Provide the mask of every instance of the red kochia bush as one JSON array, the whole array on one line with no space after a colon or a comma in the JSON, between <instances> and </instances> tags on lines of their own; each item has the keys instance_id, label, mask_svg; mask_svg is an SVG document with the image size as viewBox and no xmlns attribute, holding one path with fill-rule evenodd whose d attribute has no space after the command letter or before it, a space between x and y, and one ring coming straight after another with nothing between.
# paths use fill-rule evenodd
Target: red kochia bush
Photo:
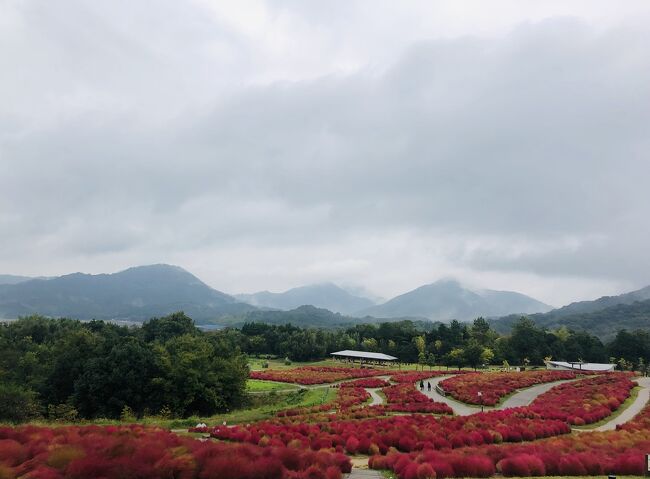
<instances>
[{"instance_id":1,"label":"red kochia bush","mask_svg":"<svg viewBox=\"0 0 650 479\"><path fill-rule=\"evenodd\" d=\"M610 474L638 475L644 473L644 455L650 448L650 405L647 405L639 415L616 431L600 432L586 432L555 437L541 441L518 444L496 444L437 450L424 448L405 453L390 452L384 457L374 457L369 460L369 466L375 469L391 469L402 479L406 478L412 469L411 464L429 464L436 471L438 479L445 477L486 477L498 470L505 476L528 476L561 475L567 476L584 475L600 476Z\"/></svg>"},{"instance_id":2,"label":"red kochia bush","mask_svg":"<svg viewBox=\"0 0 650 479\"><path fill-rule=\"evenodd\" d=\"M545 371L490 373L474 373L455 376L438 383L443 390L454 398L465 403L490 406L496 405L502 398L518 389L525 388L535 385L559 380L575 378L575 373L571 371ZM481 392L481 397L477 394Z\"/></svg>"},{"instance_id":3,"label":"red kochia bush","mask_svg":"<svg viewBox=\"0 0 650 479\"><path fill-rule=\"evenodd\" d=\"M610 415L628 398L632 389L637 384L630 380L627 374L621 373L611 373L591 376L585 379L559 385L542 394L531 404L530 409L546 418L563 420L575 425L583 425L599 421Z\"/></svg>"},{"instance_id":4,"label":"red kochia bush","mask_svg":"<svg viewBox=\"0 0 650 479\"><path fill-rule=\"evenodd\" d=\"M351 468L350 460L345 455L323 450L318 452L289 448L277 441L281 445L264 448L252 445L205 442L178 436L162 429L133 426L39 428L30 426L17 428L0 428L0 469L4 477L20 477L37 479L144 478L213 479L293 479L310 476L336 479L335 469L340 472L349 472Z\"/></svg>"},{"instance_id":5,"label":"red kochia bush","mask_svg":"<svg viewBox=\"0 0 650 479\"><path fill-rule=\"evenodd\" d=\"M250 379L268 380L308 385L330 383L347 379L372 377L386 374L388 372L373 369L369 369L338 367L327 367L306 366L283 370L250 371Z\"/></svg>"},{"instance_id":6,"label":"red kochia bush","mask_svg":"<svg viewBox=\"0 0 650 479\"><path fill-rule=\"evenodd\" d=\"M387 381L377 378L364 378L342 383L340 385L341 388L357 387L362 388L381 388L386 387L390 385Z\"/></svg>"}]
</instances>

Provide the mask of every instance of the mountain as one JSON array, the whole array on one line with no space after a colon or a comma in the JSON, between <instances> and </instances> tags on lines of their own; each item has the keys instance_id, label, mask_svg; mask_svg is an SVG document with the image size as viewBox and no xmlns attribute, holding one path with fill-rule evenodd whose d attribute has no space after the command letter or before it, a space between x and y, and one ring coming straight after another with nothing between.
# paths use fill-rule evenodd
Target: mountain
<instances>
[{"instance_id":1,"label":"mountain","mask_svg":"<svg viewBox=\"0 0 650 479\"><path fill-rule=\"evenodd\" d=\"M551 307L525 295L515 292L487 290L471 290L464 287L457 281L447 279L423 286L394 298L383 304L371 307L358 312L357 315L367 315L382 318L401 316L416 317L422 317L438 321L448 321L452 319L463 320L470 320L480 316L488 317L501 316L512 313L528 313L548 311Z\"/></svg>"},{"instance_id":2,"label":"mountain","mask_svg":"<svg viewBox=\"0 0 650 479\"><path fill-rule=\"evenodd\" d=\"M319 284L294 288L281 293L274 293L266 291L250 294L242 294L234 296L239 300L255 306L285 310L291 310L303 305L310 305L343 314L349 314L374 305L375 303L370 299L352 294L346 290L332 283Z\"/></svg>"},{"instance_id":3,"label":"mountain","mask_svg":"<svg viewBox=\"0 0 650 479\"><path fill-rule=\"evenodd\" d=\"M426 330L436 324L429 321L416 318L404 318L406 317L382 319L367 317L362 318L347 316L324 309L308 305L304 305L291 310L257 310L237 315L219 318L218 322L220 326L242 327L245 323L262 323L276 325L282 325L291 324L295 326L328 329L346 328L362 324L398 323L409 322L419 329Z\"/></svg>"},{"instance_id":4,"label":"mountain","mask_svg":"<svg viewBox=\"0 0 650 479\"><path fill-rule=\"evenodd\" d=\"M32 279L34 278L23 276L14 275L6 274L0 274L0 285L11 284L16 284L27 281Z\"/></svg>"},{"instance_id":5,"label":"mountain","mask_svg":"<svg viewBox=\"0 0 650 479\"><path fill-rule=\"evenodd\" d=\"M528 315L538 326L552 330L564 327L578 331L587 331L606 341L612 339L618 330L623 329L633 330L638 329L650 330L650 286L638 290L616 296L605 296L592 301L575 302L563 307L541 314L534 314ZM500 318L490 320L492 327L500 333L508 333L512 327L519 319L521 315L511 315Z\"/></svg>"},{"instance_id":6,"label":"mountain","mask_svg":"<svg viewBox=\"0 0 650 479\"><path fill-rule=\"evenodd\" d=\"M256 308L238 301L233 297L213 289L185 270L176 266L160 264L132 268L113 274L99 274L95 275L76 273L48 279L33 279L15 284L0 285L0 317L14 318L22 315L39 314L50 316L62 316L81 319L115 319L139 321L181 310L197 321L208 321L227 314L239 314Z\"/></svg>"}]
</instances>

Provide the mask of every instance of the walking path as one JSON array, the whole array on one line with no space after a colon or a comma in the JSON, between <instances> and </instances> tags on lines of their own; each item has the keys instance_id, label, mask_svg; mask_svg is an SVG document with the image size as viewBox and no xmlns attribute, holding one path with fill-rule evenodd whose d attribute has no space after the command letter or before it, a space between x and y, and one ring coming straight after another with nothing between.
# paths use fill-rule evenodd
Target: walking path
<instances>
[{"instance_id":1,"label":"walking path","mask_svg":"<svg viewBox=\"0 0 650 479\"><path fill-rule=\"evenodd\" d=\"M345 474L342 476L346 479L381 479L384 477L380 472L376 470L364 469L353 468L349 474Z\"/></svg>"},{"instance_id":2,"label":"walking path","mask_svg":"<svg viewBox=\"0 0 650 479\"><path fill-rule=\"evenodd\" d=\"M426 386L421 392L436 402L441 402L450 406L456 415L465 416L480 412L480 407L473 407L468 405L444 396L437 392L436 387L440 381L451 377L454 375L447 375L449 376L435 377L424 381L425 386L427 382L431 383L432 390L428 391ZM419 382L415 383L415 387L419 390Z\"/></svg>"},{"instance_id":3,"label":"walking path","mask_svg":"<svg viewBox=\"0 0 650 479\"><path fill-rule=\"evenodd\" d=\"M604 431L615 430L617 425L623 424L631 420L643 409L650 398L650 378L646 377L634 378L641 388L633 403L628 406L622 413L614 418L610 421L596 428L589 430L596 431Z\"/></svg>"},{"instance_id":4,"label":"walking path","mask_svg":"<svg viewBox=\"0 0 650 479\"><path fill-rule=\"evenodd\" d=\"M527 406L531 404L537 397L554 387L567 382L575 381L573 378L568 380L563 380L546 383L541 384L520 390L512 395L495 409L503 409Z\"/></svg>"},{"instance_id":5,"label":"walking path","mask_svg":"<svg viewBox=\"0 0 650 479\"><path fill-rule=\"evenodd\" d=\"M365 390L369 393L372 399L373 400L369 403L369 407L370 406L380 405L384 403L384 399L378 394L378 391L382 389L380 388L366 388Z\"/></svg>"},{"instance_id":6,"label":"walking path","mask_svg":"<svg viewBox=\"0 0 650 479\"><path fill-rule=\"evenodd\" d=\"M572 380L562 380L538 385L517 391L505 401L497 407L484 407L484 411L498 410L529 405L541 394L556 386L565 382L574 381ZM453 376L434 377L424 382L430 382L432 386L431 392L426 389L421 392L435 401L444 403L451 407L455 414L461 416L466 416L480 412L481 407L476 405L469 405L456 400L450 397L444 396L437 392L436 387L439 382ZM419 389L419 383L415 383L415 387Z\"/></svg>"}]
</instances>

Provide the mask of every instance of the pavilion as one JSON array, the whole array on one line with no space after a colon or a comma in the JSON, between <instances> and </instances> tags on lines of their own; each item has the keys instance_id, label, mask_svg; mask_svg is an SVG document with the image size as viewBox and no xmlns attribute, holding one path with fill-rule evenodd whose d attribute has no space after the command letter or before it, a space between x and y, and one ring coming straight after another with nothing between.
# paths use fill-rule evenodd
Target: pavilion
<instances>
[{"instance_id":1,"label":"pavilion","mask_svg":"<svg viewBox=\"0 0 650 479\"><path fill-rule=\"evenodd\" d=\"M354 363L358 361L360 366L369 365L386 366L397 359L396 357L381 353L349 350L340 351L331 353L334 359Z\"/></svg>"},{"instance_id":2,"label":"pavilion","mask_svg":"<svg viewBox=\"0 0 650 479\"><path fill-rule=\"evenodd\" d=\"M615 367L615 364L601 363L575 362L553 361L545 361L546 368L552 370L566 370L581 371L600 372L613 371Z\"/></svg>"}]
</instances>

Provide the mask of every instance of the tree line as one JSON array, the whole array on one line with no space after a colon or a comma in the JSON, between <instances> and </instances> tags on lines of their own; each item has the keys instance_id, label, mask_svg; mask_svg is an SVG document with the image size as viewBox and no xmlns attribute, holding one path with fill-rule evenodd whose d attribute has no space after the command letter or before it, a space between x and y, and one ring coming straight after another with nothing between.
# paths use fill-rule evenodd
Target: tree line
<instances>
[{"instance_id":1,"label":"tree line","mask_svg":"<svg viewBox=\"0 0 650 479\"><path fill-rule=\"evenodd\" d=\"M83 322L67 319L51 319L35 316L0 324L0 420L18 421L38 417L67 420L99 418L118 418L125 415L137 417L147 414L158 414L169 417L184 417L195 414L208 415L238 406L243 401L248 369L246 357L224 332L205 333L196 328L192 320L181 312L161 318L155 318L138 327L124 327L102 321Z\"/></svg>"},{"instance_id":2,"label":"tree line","mask_svg":"<svg viewBox=\"0 0 650 479\"><path fill-rule=\"evenodd\" d=\"M502 336L493 330L484 318L478 318L471 323L452 321L448 324L405 321L358 325L336 330L297 327L292 325L271 325L260 323L248 323L237 329L232 329L227 333L240 348L249 354L268 354L300 361L307 361L325 358L332 352L347 349L382 352L398 357L401 362L454 367L476 367L485 364L543 365L545 359L551 358L559 361L615 362L622 368L644 369L650 360L650 335L645 331L628 332L622 329L611 342L605 344L595 336L583 331L574 331L563 327L556 330L548 330L538 327L530 318L522 317L514 325L510 334Z\"/></svg>"}]
</instances>

